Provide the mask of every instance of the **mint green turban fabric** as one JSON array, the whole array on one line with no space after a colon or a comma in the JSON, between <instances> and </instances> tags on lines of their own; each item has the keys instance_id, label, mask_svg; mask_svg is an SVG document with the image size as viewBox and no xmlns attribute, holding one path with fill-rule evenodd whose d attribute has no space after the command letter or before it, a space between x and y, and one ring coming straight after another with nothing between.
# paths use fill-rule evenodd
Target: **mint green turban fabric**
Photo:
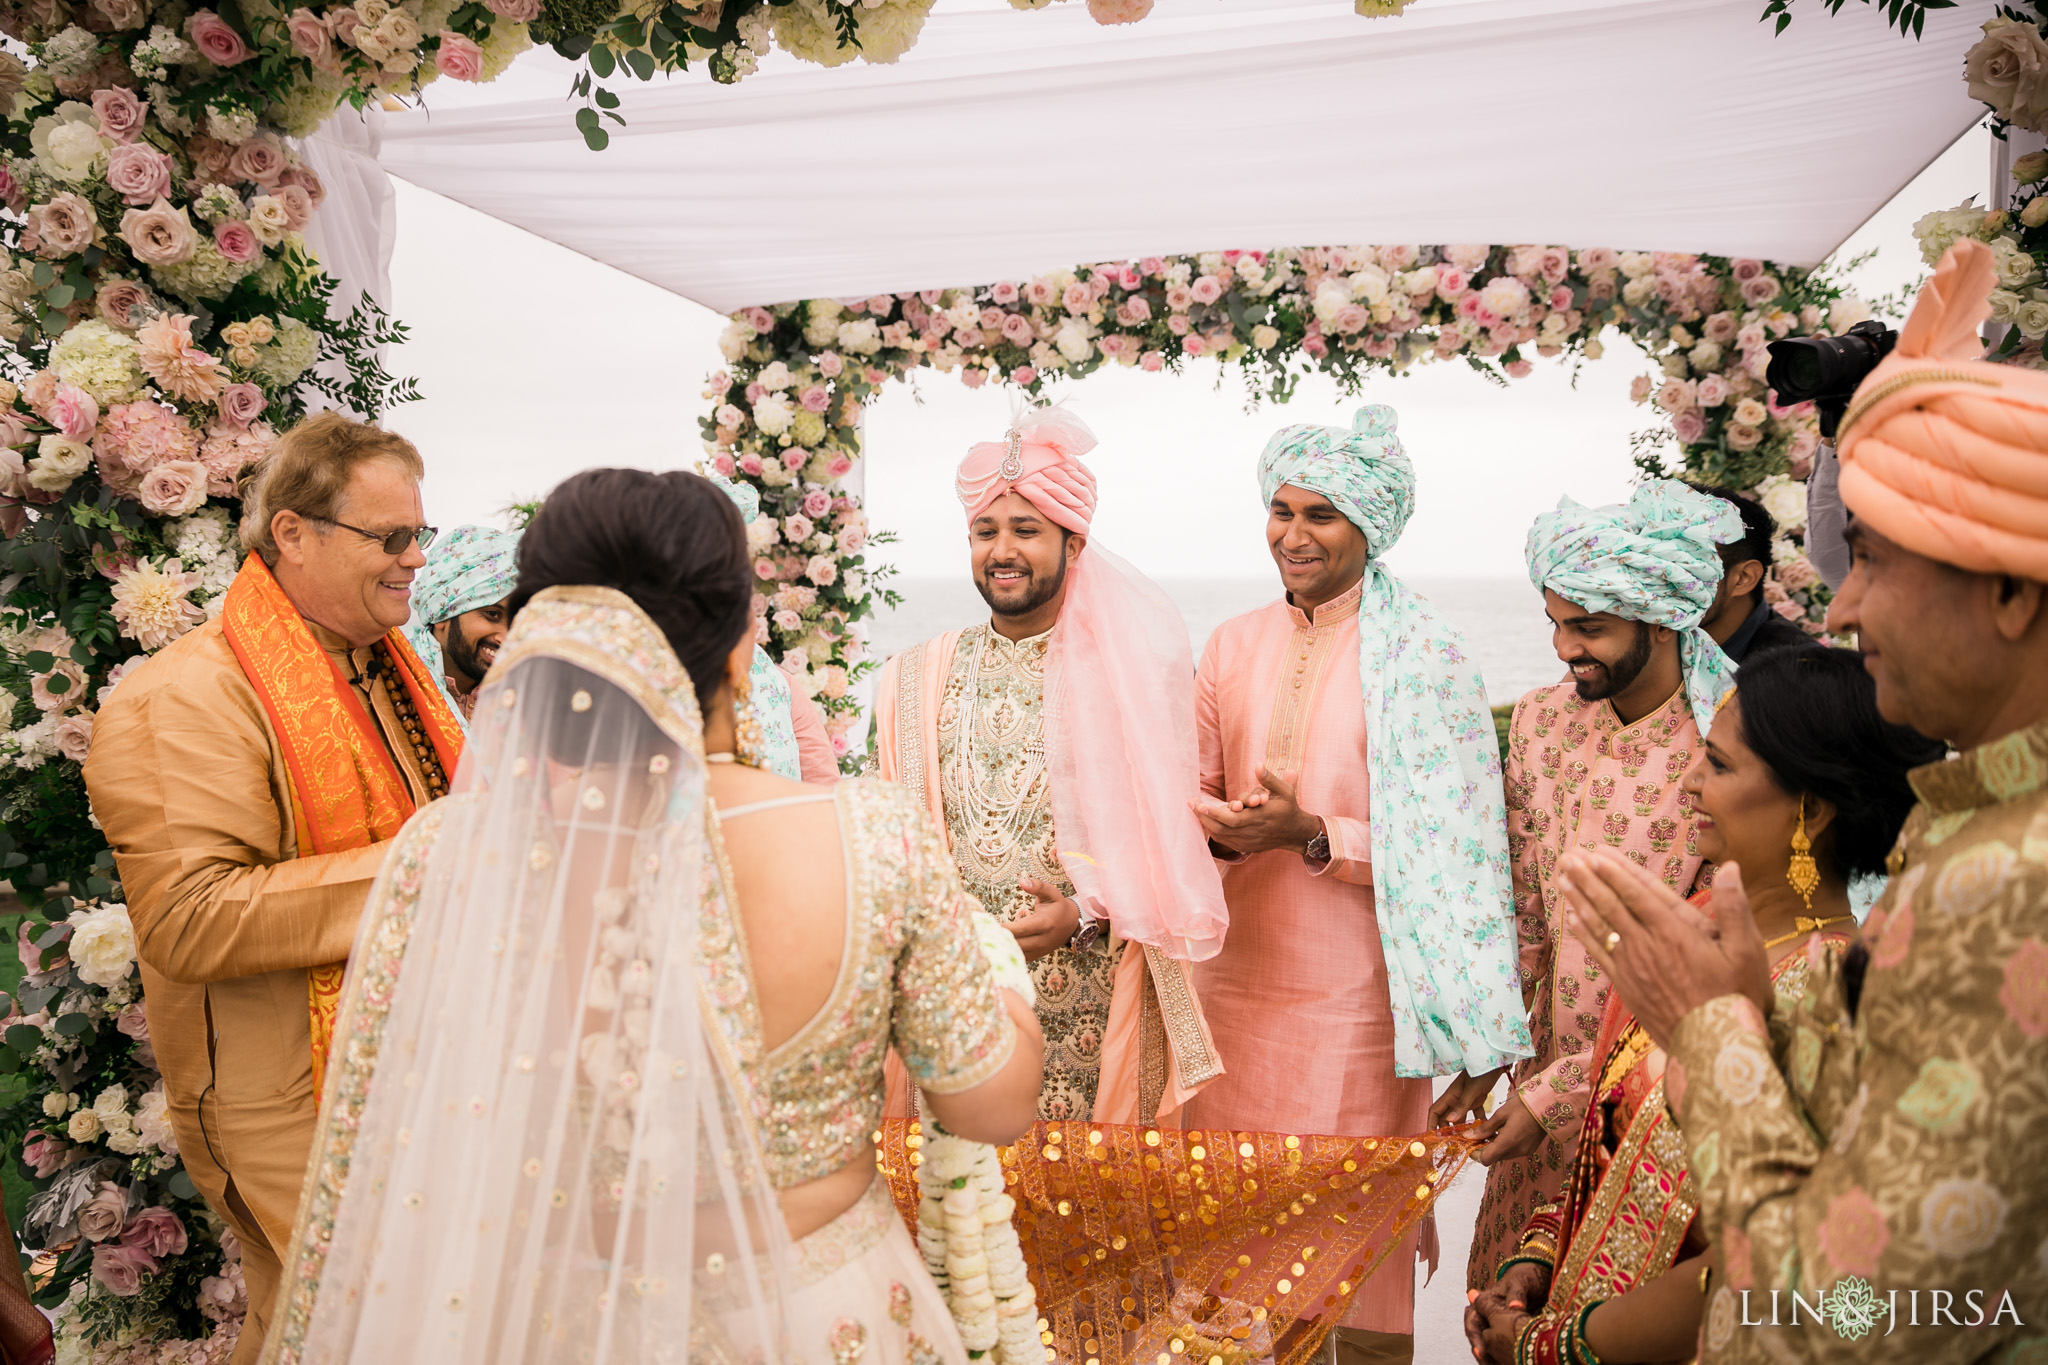
<instances>
[{"instance_id":1,"label":"mint green turban fabric","mask_svg":"<svg viewBox=\"0 0 2048 1365\"><path fill-rule=\"evenodd\" d=\"M1678 632L1684 686L1700 735L1708 733L1715 708L1734 680L1736 665L1698 624L1714 601L1724 570L1716 547L1740 539L1744 530L1734 505L1673 480L1653 480L1638 487L1627 503L1586 507L1565 496L1554 510L1537 517L1528 534L1526 552L1530 581L1540 591L1547 589L1592 613L1608 613Z\"/></svg>"},{"instance_id":2,"label":"mint green turban fabric","mask_svg":"<svg viewBox=\"0 0 2048 1365\"><path fill-rule=\"evenodd\" d=\"M1304 424L1284 428L1270 439L1258 465L1261 496L1268 503L1283 484L1322 494L1364 533L1370 556L1359 608L1359 661L1371 797L1370 837L1378 923L1388 969L1398 1075L1412 1077L1491 1070L1533 1053L1521 993L1497 739L1479 671L1460 633L1378 561L1400 536L1415 506L1415 475L1396 433L1396 413L1385 405L1368 405L1347 429Z\"/></svg>"},{"instance_id":3,"label":"mint green turban fabric","mask_svg":"<svg viewBox=\"0 0 2048 1365\"><path fill-rule=\"evenodd\" d=\"M800 756L792 721L792 698L789 679L760 646L755 647L749 671L750 690L749 709L760 728L761 752L754 756L759 766L792 780L801 780ZM710 474L709 479L739 508L744 524L751 525L758 519L760 507L759 492L751 486Z\"/></svg>"},{"instance_id":4,"label":"mint green turban fabric","mask_svg":"<svg viewBox=\"0 0 2048 1365\"><path fill-rule=\"evenodd\" d=\"M426 552L427 562L416 574L411 593L412 615L403 632L442 690L459 724L463 715L445 679L443 654L431 626L506 599L512 592L517 580L516 552L521 533L464 524Z\"/></svg>"}]
</instances>

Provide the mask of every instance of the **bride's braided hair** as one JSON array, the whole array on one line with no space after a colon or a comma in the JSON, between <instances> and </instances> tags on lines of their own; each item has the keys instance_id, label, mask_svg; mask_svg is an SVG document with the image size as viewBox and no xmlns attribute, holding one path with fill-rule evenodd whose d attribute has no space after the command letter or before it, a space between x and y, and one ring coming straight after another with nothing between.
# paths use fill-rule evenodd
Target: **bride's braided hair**
<instances>
[{"instance_id":1,"label":"bride's braided hair","mask_svg":"<svg viewBox=\"0 0 2048 1365\"><path fill-rule=\"evenodd\" d=\"M576 474L555 488L522 536L517 554L518 582L509 602L514 615L541 589L563 585L605 586L623 591L661 628L692 680L702 704L723 684L725 660L751 628L752 575L743 522L733 502L709 480L688 472L655 473L629 469L595 469Z\"/></svg>"}]
</instances>

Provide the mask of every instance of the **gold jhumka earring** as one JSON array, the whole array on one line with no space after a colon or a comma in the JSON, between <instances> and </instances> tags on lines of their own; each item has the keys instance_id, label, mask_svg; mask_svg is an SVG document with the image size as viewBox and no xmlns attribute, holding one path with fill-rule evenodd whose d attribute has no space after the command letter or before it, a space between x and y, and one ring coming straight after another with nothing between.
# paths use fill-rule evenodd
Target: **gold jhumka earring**
<instances>
[{"instance_id":1,"label":"gold jhumka earring","mask_svg":"<svg viewBox=\"0 0 2048 1365\"><path fill-rule=\"evenodd\" d=\"M1804 793L1800 797L1798 823L1791 840L1791 854L1788 865L1787 884L1800 895L1807 911L1812 911L1812 894L1819 887L1820 877L1816 863L1811 854L1811 841L1804 828Z\"/></svg>"},{"instance_id":2,"label":"gold jhumka earring","mask_svg":"<svg viewBox=\"0 0 2048 1365\"><path fill-rule=\"evenodd\" d=\"M736 758L742 764L758 767L765 741L760 721L752 706L752 676L746 675L734 689L735 741Z\"/></svg>"}]
</instances>

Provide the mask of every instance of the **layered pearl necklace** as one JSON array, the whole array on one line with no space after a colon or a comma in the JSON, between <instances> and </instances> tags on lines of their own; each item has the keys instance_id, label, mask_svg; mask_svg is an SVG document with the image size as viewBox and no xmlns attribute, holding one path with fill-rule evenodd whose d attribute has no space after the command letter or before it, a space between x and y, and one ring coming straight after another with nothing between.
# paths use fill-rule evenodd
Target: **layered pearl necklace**
<instances>
[{"instance_id":1,"label":"layered pearl necklace","mask_svg":"<svg viewBox=\"0 0 2048 1365\"><path fill-rule=\"evenodd\" d=\"M992 784L978 778L973 760L977 744L981 670L993 630L989 627L979 637L960 698L957 738L948 774L947 791L959 801L975 859L992 870L1000 869L1016 852L1027 817L1041 804L1048 779L1043 724L1024 744L1024 761L1014 789L1004 792L1000 766Z\"/></svg>"}]
</instances>

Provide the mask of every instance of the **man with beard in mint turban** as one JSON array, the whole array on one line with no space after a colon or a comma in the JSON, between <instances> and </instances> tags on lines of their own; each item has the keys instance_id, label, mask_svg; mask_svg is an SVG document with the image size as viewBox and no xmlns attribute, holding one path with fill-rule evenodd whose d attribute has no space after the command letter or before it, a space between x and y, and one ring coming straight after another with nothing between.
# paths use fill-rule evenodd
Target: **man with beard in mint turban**
<instances>
[{"instance_id":1,"label":"man with beard in mint turban","mask_svg":"<svg viewBox=\"0 0 2048 1365\"><path fill-rule=\"evenodd\" d=\"M516 552L520 534L465 524L434 547L412 585L412 618L405 627L406 636L440 685L449 704L467 724L476 696L511 623L508 600L517 581Z\"/></svg>"},{"instance_id":2,"label":"man with beard in mint turban","mask_svg":"<svg viewBox=\"0 0 2048 1365\"><path fill-rule=\"evenodd\" d=\"M1574 1158L1592 1088L1593 1050L1610 985L1575 938L1561 932L1564 907L1555 880L1559 858L1572 849L1611 846L1655 873L1681 896L1705 881L1693 831L1694 810L1679 786L1736 668L1700 624L1716 597L1723 570L1719 548L1744 534L1737 508L1674 480L1644 483L1626 503L1585 508L1568 497L1534 521L1525 547L1531 582L1542 595L1567 679L1524 695L1513 710L1506 767L1507 828L1524 983L1536 1056L1516 1066L1510 1097L1487 1122L1493 1139L1475 1157L1490 1168L1468 1264L1468 1287L1493 1287L1503 1261L1518 1254L1548 1254L1530 1219L1556 1202ZM1499 1076L1469 1072L1440 1097L1431 1119L1449 1122L1476 1110Z\"/></svg>"},{"instance_id":3,"label":"man with beard in mint turban","mask_svg":"<svg viewBox=\"0 0 2048 1365\"><path fill-rule=\"evenodd\" d=\"M1380 563L1414 510L1415 476L1387 406L1363 407L1350 428L1292 425L1271 438L1259 463L1260 494L1268 509L1268 539L1286 595L1218 628L1208 641L1197 678L1203 798L1196 806L1223 870L1232 931L1221 953L1196 970L1229 1070L1189 1105L1185 1127L1358 1136L1414 1133L1423 1129L1434 1075L1494 1072L1530 1051L1517 970L1498 753L1480 675L1459 633ZM1359 1290L1337 1329L1340 1362L1405 1361L1413 1357L1413 1251L1401 1247Z\"/></svg>"}]
</instances>

